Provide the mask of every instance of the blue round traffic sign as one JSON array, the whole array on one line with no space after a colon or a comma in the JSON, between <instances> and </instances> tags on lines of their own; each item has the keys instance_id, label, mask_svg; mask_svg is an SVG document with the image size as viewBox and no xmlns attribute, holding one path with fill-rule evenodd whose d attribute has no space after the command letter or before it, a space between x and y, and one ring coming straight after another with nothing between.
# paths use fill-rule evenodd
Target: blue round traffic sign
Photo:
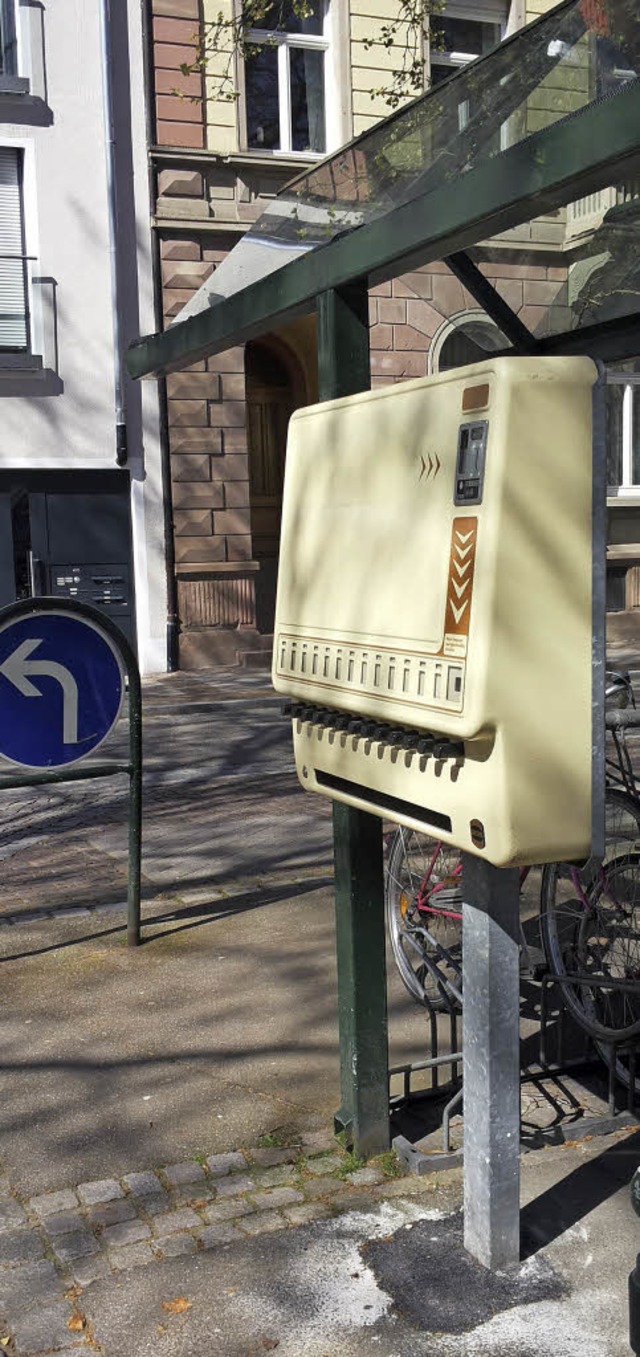
<instances>
[{"instance_id":1,"label":"blue round traffic sign","mask_svg":"<svg viewBox=\"0 0 640 1357\"><path fill-rule=\"evenodd\" d=\"M33 612L0 625L0 755L13 763L30 768L61 768L85 758L104 741L120 715L124 689L124 670L116 645L95 622L61 610Z\"/></svg>"}]
</instances>

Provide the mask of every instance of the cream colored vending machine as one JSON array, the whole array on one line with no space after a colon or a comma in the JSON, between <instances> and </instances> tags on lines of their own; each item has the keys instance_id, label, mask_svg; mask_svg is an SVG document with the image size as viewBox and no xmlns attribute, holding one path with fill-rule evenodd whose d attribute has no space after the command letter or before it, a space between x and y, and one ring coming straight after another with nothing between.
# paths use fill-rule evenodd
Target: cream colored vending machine
<instances>
[{"instance_id":1,"label":"cream colored vending machine","mask_svg":"<svg viewBox=\"0 0 640 1357\"><path fill-rule=\"evenodd\" d=\"M273 685L290 699L296 764L302 786L442 838L499 866L584 857L602 847L603 813L604 462L600 370L590 358L505 358L303 409L291 419L287 452L273 666Z\"/></svg>"}]
</instances>

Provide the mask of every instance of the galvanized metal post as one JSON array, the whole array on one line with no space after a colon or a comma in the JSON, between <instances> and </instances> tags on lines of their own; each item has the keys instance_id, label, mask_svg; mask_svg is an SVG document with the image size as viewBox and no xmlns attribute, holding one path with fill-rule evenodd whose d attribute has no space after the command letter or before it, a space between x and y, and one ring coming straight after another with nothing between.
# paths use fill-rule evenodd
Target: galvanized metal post
<instances>
[{"instance_id":1,"label":"galvanized metal post","mask_svg":"<svg viewBox=\"0 0 640 1357\"><path fill-rule=\"evenodd\" d=\"M519 1171L520 1114L519 993L519 873L513 869L498 869L468 854L463 855L463 960L464 982L463 1029L464 1148L464 1247L488 1269L500 1270L518 1263L520 1252Z\"/></svg>"},{"instance_id":2,"label":"galvanized metal post","mask_svg":"<svg viewBox=\"0 0 640 1357\"><path fill-rule=\"evenodd\" d=\"M334 803L334 847L341 1081L341 1107L335 1118L336 1125L359 1156L366 1157L389 1148L388 1062L382 828L379 818L345 805ZM367 284L363 281L318 295L317 304L318 367L320 399L329 399L369 389L370 379Z\"/></svg>"}]
</instances>

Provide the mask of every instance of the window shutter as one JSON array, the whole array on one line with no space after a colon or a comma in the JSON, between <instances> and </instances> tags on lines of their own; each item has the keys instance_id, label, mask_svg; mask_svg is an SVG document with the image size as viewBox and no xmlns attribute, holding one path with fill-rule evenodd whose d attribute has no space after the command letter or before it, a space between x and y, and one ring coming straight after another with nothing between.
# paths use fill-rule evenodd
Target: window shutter
<instances>
[{"instance_id":1,"label":"window shutter","mask_svg":"<svg viewBox=\"0 0 640 1357\"><path fill-rule=\"evenodd\" d=\"M28 347L26 270L21 185L21 151L6 146L0 148L0 349L24 350Z\"/></svg>"}]
</instances>

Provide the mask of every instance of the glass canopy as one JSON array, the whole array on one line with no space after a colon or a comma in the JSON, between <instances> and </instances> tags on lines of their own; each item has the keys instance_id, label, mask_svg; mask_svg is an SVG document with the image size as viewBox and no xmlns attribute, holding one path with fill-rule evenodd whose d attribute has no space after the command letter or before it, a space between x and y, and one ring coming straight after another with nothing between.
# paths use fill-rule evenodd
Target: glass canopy
<instances>
[{"instance_id":1,"label":"glass canopy","mask_svg":"<svg viewBox=\"0 0 640 1357\"><path fill-rule=\"evenodd\" d=\"M606 101L640 78L640 8L636 0L568 0L373 128L296 179L281 192L177 317L175 325L279 269L290 261L383 216L399 206L435 192L554 123L571 118L590 105ZM590 256L600 260L591 270L600 285L583 296L579 308L557 306L543 333L547 334L603 318L618 306L639 309L634 279L637 266L636 195L632 184L613 189L614 199L589 244Z\"/></svg>"}]
</instances>

